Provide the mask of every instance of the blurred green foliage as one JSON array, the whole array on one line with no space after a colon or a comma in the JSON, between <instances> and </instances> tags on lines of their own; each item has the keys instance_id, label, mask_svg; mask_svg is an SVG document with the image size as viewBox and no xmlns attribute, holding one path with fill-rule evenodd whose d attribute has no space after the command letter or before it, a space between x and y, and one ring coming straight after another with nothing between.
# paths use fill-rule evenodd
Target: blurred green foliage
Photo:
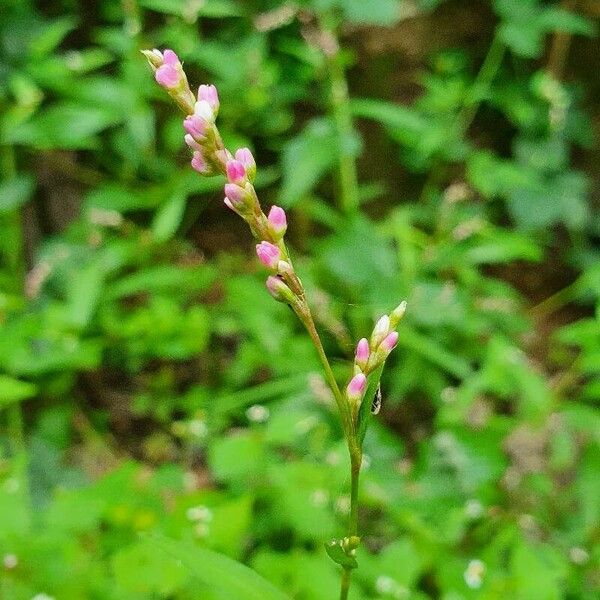
<instances>
[{"instance_id":1,"label":"blurred green foliage","mask_svg":"<svg viewBox=\"0 0 600 600\"><path fill-rule=\"evenodd\" d=\"M180 123L138 52L142 47L172 47L179 53L193 82L215 82L221 93L220 127L229 145L249 144L257 153L263 203L280 203L290 210L292 246L341 377L347 376L354 340L368 333L373 319L406 298L410 309L400 331L400 346L384 377L384 409L364 443L369 458L362 477L361 548L351 598L593 600L600 585L598 474L600 467L600 214L592 196L593 114L585 107L598 91L597 71L578 81L567 71L569 42L598 47L593 16L568 10L570 3L515 0L446 3L440 0L305 0L296 3L261 0L102 0L98 2L2 0L0 14L0 468L0 594L6 600L282 598L325 600L338 596L339 576L322 543L342 531L348 508L346 450L312 347L286 307L269 301L249 250L251 239L221 204L221 181L201 179L188 168ZM470 27L469 36L438 42L437 19ZM410 82L402 78L406 45L422 58ZM352 98L335 96L347 73ZM356 158L363 183L357 188L351 177Z\"/></svg>"}]
</instances>

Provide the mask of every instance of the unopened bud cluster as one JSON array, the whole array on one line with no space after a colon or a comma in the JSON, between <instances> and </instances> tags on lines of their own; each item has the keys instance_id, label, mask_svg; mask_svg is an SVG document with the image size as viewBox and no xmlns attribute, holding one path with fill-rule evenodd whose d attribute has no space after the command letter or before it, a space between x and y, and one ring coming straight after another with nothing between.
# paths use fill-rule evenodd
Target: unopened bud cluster
<instances>
[{"instance_id":1,"label":"unopened bud cluster","mask_svg":"<svg viewBox=\"0 0 600 600\"><path fill-rule=\"evenodd\" d=\"M224 204L247 222L255 238L260 240L255 249L259 260L271 273L266 282L268 292L277 300L290 304L301 318L306 308L304 302L304 290L294 271L283 240L287 227L287 218L284 210L277 206L272 206L267 216L263 213L253 184L256 174L256 163L249 148L240 148L233 155L225 148L215 123L220 104L217 90L214 85L201 85L196 96L191 90L179 59L172 50L143 50L154 72L157 83L164 88L186 114L183 124L186 133L184 139L192 153L191 165L199 173L206 176L222 173L227 179L224 189Z\"/></svg>"},{"instance_id":2,"label":"unopened bud cluster","mask_svg":"<svg viewBox=\"0 0 600 600\"><path fill-rule=\"evenodd\" d=\"M203 176L221 174L226 176L227 182L224 187L224 204L247 222L253 235L258 241L256 252L259 260L270 273L266 281L267 290L276 300L289 304L308 329L312 319L306 301L303 286L296 274L283 239L287 229L287 219L285 210L273 205L266 216L262 210L254 186L257 165L249 148L240 148L233 154L225 148L215 122L220 106L217 90L214 85L201 85L195 95L191 90L180 60L172 50L144 50L144 54L153 69L157 83L173 98L186 115L183 124L185 132L184 140L192 153L191 166ZM407 306L403 301L391 314L380 318L369 339L362 338L357 345L353 376L346 389L346 396L352 415L356 418L367 384L368 375L382 364L397 343L398 335L395 329ZM338 389L334 381L332 388Z\"/></svg>"},{"instance_id":3,"label":"unopened bud cluster","mask_svg":"<svg viewBox=\"0 0 600 600\"><path fill-rule=\"evenodd\" d=\"M357 413L367 386L367 378L369 374L382 365L398 342L398 334L395 329L406 311L406 302L402 302L391 314L382 316L377 322L369 339L363 337L357 344L354 363L354 373L346 389L346 394L349 402L355 415Z\"/></svg>"}]
</instances>

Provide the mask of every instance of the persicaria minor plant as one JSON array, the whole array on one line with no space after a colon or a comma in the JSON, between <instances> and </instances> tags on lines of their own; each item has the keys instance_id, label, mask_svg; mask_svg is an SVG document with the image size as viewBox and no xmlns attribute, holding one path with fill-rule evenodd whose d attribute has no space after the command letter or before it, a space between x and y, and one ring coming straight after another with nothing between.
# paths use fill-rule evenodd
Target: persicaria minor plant
<instances>
[{"instance_id":1,"label":"persicaria minor plant","mask_svg":"<svg viewBox=\"0 0 600 600\"><path fill-rule=\"evenodd\" d=\"M219 98L215 85L201 85L196 96L191 90L180 60L172 50L160 51L155 49L143 51L154 71L156 81L170 96L186 115L183 124L186 133L184 138L192 153L191 166L203 176L224 175L228 182L224 185L225 205L244 219L257 241L256 252L259 260L270 273L266 280L266 288L273 298L290 306L308 332L316 349L328 384L335 399L350 457L351 476L350 513L347 535L343 539L330 541L326 546L329 556L343 568L341 583L340 600L348 598L352 570L357 567L356 552L360 542L358 534L358 490L363 442L371 414L378 412L378 400L376 395L385 361L398 342L398 334L395 330L406 309L406 302L402 303L388 315L382 316L377 322L369 338L360 339L356 347L353 371L346 386L342 388L338 385L314 322L302 283L297 275L284 239L287 228L286 212L278 206L272 206L267 215L263 212L253 184L256 174L256 164L250 149L242 148L232 153L225 147L215 122L219 109Z\"/></svg>"}]
</instances>

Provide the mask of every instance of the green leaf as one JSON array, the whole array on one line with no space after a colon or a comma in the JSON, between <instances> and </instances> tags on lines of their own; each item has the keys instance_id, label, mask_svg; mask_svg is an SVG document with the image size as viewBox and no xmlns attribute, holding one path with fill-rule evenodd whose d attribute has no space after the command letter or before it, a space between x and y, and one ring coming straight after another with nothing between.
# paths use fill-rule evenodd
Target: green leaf
<instances>
[{"instance_id":1,"label":"green leaf","mask_svg":"<svg viewBox=\"0 0 600 600\"><path fill-rule=\"evenodd\" d=\"M158 12L182 17L191 22L193 22L200 16L217 18L233 16L238 16L243 14L239 6L231 0L207 0L200 2L184 2L181 0L141 0L140 5L144 7Z\"/></svg>"},{"instance_id":2,"label":"green leaf","mask_svg":"<svg viewBox=\"0 0 600 600\"><path fill-rule=\"evenodd\" d=\"M358 567L358 564L355 558L346 554L341 546L340 541L334 539L324 545L328 555L335 563L347 568L354 569Z\"/></svg>"},{"instance_id":3,"label":"green leaf","mask_svg":"<svg viewBox=\"0 0 600 600\"><path fill-rule=\"evenodd\" d=\"M342 0L342 4L343 10L347 19L352 22L361 24L380 25L391 25L397 22L400 18L400 14L401 6L399 0L378 0L374 1L356 0Z\"/></svg>"},{"instance_id":4,"label":"green leaf","mask_svg":"<svg viewBox=\"0 0 600 600\"><path fill-rule=\"evenodd\" d=\"M69 287L67 300L68 304L68 312L70 323L80 329L84 328L90 321L94 313L100 295L103 287L104 275L101 265L98 261L94 261L74 271L73 271Z\"/></svg>"},{"instance_id":5,"label":"green leaf","mask_svg":"<svg viewBox=\"0 0 600 600\"><path fill-rule=\"evenodd\" d=\"M403 346L422 355L459 379L465 379L473 372L467 360L462 357L447 350L438 343L410 328L405 326L399 340L399 345Z\"/></svg>"},{"instance_id":6,"label":"green leaf","mask_svg":"<svg viewBox=\"0 0 600 600\"><path fill-rule=\"evenodd\" d=\"M25 400L35 396L38 392L37 387L31 383L18 380L6 375L0 375L0 408L7 405Z\"/></svg>"},{"instance_id":7,"label":"green leaf","mask_svg":"<svg viewBox=\"0 0 600 600\"><path fill-rule=\"evenodd\" d=\"M565 573L566 567L565 561L557 550L541 544L532 545L523 541L518 541L513 552L511 562L511 570L515 581L516 593L512 596L516 600L527 600L531 598L538 600L558 600L563 597L560 582Z\"/></svg>"},{"instance_id":8,"label":"green leaf","mask_svg":"<svg viewBox=\"0 0 600 600\"><path fill-rule=\"evenodd\" d=\"M33 57L38 59L51 53L71 31L75 28L77 24L75 20L69 17L56 18L43 27L36 35L29 45L30 50Z\"/></svg>"},{"instance_id":9,"label":"green leaf","mask_svg":"<svg viewBox=\"0 0 600 600\"><path fill-rule=\"evenodd\" d=\"M139 193L120 185L109 183L96 188L86 195L84 202L84 209L89 212L93 209L122 212L132 211L153 208L156 204L155 200L151 195Z\"/></svg>"},{"instance_id":10,"label":"green leaf","mask_svg":"<svg viewBox=\"0 0 600 600\"><path fill-rule=\"evenodd\" d=\"M158 552L154 544L149 540L143 540L136 544L121 549L112 557L112 566L117 585L129 593L166 596L171 596L181 588L188 574L186 569L179 558L170 553L166 555Z\"/></svg>"},{"instance_id":11,"label":"green leaf","mask_svg":"<svg viewBox=\"0 0 600 600\"><path fill-rule=\"evenodd\" d=\"M352 111L355 116L376 120L386 127L397 132L401 130L413 133L423 130L426 126L426 119L420 115L415 111L403 106L378 100L364 99L354 99L351 104Z\"/></svg>"},{"instance_id":12,"label":"green leaf","mask_svg":"<svg viewBox=\"0 0 600 600\"><path fill-rule=\"evenodd\" d=\"M309 123L302 133L295 137L284 147L282 159L283 182L280 194L280 203L288 209L299 201L315 187L323 176L335 163L338 157L337 138L333 124L329 119L315 119Z\"/></svg>"},{"instance_id":13,"label":"green leaf","mask_svg":"<svg viewBox=\"0 0 600 600\"><path fill-rule=\"evenodd\" d=\"M62 148L67 149L90 149L97 146L96 134L119 121L112 110L102 107L83 106L75 103L64 102L55 105L26 122L19 125L7 133L6 137L7 141L18 144L32 145L40 149Z\"/></svg>"},{"instance_id":14,"label":"green leaf","mask_svg":"<svg viewBox=\"0 0 600 600\"><path fill-rule=\"evenodd\" d=\"M185 542L173 540L162 536L153 535L149 538L157 557L162 554L175 560L194 577L210 587L226 593L231 598L247 600L289 600L289 598L270 583L248 567L225 556L214 552Z\"/></svg>"},{"instance_id":15,"label":"green leaf","mask_svg":"<svg viewBox=\"0 0 600 600\"><path fill-rule=\"evenodd\" d=\"M169 240L174 236L183 218L186 205L186 198L185 194L176 192L160 207L155 216L152 223L152 233L157 241L162 242Z\"/></svg>"},{"instance_id":16,"label":"green leaf","mask_svg":"<svg viewBox=\"0 0 600 600\"><path fill-rule=\"evenodd\" d=\"M542 32L535 22L526 22L522 23L508 22L500 25L498 32L501 40L517 55L527 58L536 58L540 56L543 50L544 37Z\"/></svg>"},{"instance_id":17,"label":"green leaf","mask_svg":"<svg viewBox=\"0 0 600 600\"><path fill-rule=\"evenodd\" d=\"M19 175L14 178L0 184L0 214L10 212L17 209L28 201L34 189L34 181L32 177L28 175Z\"/></svg>"},{"instance_id":18,"label":"green leaf","mask_svg":"<svg viewBox=\"0 0 600 600\"><path fill-rule=\"evenodd\" d=\"M543 11L538 20L540 27L549 32L556 31L564 33L587 36L589 37L594 36L596 32L596 28L593 22L580 15L574 13L559 7L549 7Z\"/></svg>"}]
</instances>

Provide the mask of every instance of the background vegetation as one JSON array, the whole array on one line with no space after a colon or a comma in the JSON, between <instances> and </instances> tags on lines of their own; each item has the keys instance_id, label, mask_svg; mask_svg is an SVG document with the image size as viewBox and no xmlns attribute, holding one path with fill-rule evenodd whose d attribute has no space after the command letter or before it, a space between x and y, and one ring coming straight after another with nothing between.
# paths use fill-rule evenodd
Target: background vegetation
<instances>
[{"instance_id":1,"label":"background vegetation","mask_svg":"<svg viewBox=\"0 0 600 600\"><path fill-rule=\"evenodd\" d=\"M309 341L287 308L268 299L246 229L222 204L221 180L200 178L189 167L179 116L153 81L140 48L175 48L194 83L215 82L221 93L220 128L230 146L249 144L258 158L261 201L290 209L290 243L341 377L347 376L354 340L369 333L373 319L406 298L410 306L385 376L383 411L365 441L369 458L362 477L361 552L352 598L440 599L593 600L600 584L598 473L600 468L600 228L597 133L600 121L598 3L591 0L371 0L99 0L0 0L0 594L6 600L267 598L259 583L203 548L243 561L291 597L304 600L336 598L340 578L322 543L342 531L348 508L345 447Z\"/></svg>"}]
</instances>

